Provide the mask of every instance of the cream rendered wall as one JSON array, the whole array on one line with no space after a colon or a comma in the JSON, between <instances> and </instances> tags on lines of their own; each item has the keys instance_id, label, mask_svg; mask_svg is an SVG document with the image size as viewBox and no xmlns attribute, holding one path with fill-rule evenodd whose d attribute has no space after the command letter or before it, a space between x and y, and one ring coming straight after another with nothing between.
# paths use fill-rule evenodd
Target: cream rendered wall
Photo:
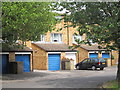
<instances>
[{"instance_id":1,"label":"cream rendered wall","mask_svg":"<svg viewBox=\"0 0 120 90\"><path fill-rule=\"evenodd\" d=\"M71 59L75 60L74 61L74 65L76 65L76 53L66 53L66 56L64 57Z\"/></svg>"}]
</instances>

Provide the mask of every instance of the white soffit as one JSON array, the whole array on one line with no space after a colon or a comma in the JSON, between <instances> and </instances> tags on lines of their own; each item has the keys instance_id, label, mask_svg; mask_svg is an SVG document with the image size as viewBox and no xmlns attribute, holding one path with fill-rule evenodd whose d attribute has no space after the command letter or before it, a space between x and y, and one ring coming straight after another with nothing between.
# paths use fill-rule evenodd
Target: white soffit
<instances>
[{"instance_id":1,"label":"white soffit","mask_svg":"<svg viewBox=\"0 0 120 90\"><path fill-rule=\"evenodd\" d=\"M0 54L9 54L9 52L0 52Z\"/></svg>"},{"instance_id":2,"label":"white soffit","mask_svg":"<svg viewBox=\"0 0 120 90\"><path fill-rule=\"evenodd\" d=\"M60 54L62 52L48 52L48 54Z\"/></svg>"},{"instance_id":3,"label":"white soffit","mask_svg":"<svg viewBox=\"0 0 120 90\"><path fill-rule=\"evenodd\" d=\"M64 52L67 53L78 53L76 52Z\"/></svg>"},{"instance_id":4,"label":"white soffit","mask_svg":"<svg viewBox=\"0 0 120 90\"><path fill-rule=\"evenodd\" d=\"M15 54L31 54L31 52L15 52Z\"/></svg>"},{"instance_id":5,"label":"white soffit","mask_svg":"<svg viewBox=\"0 0 120 90\"><path fill-rule=\"evenodd\" d=\"M89 53L98 53L98 51L89 51Z\"/></svg>"}]
</instances>

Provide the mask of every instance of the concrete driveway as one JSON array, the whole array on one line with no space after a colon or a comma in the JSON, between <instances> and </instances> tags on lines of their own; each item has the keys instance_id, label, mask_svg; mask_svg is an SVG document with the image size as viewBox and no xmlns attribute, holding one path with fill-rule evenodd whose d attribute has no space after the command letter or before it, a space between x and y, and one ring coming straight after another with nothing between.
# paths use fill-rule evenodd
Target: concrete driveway
<instances>
[{"instance_id":1,"label":"concrete driveway","mask_svg":"<svg viewBox=\"0 0 120 90\"><path fill-rule=\"evenodd\" d=\"M111 66L113 67L106 67L103 71L97 70L96 71L90 70L74 70L68 71L70 70L61 71L63 70L59 71L54 71L56 72L49 71L45 71L41 70L36 72L26 73L20 74L16 75L18 74L5 75L3 76L2 87L5 88L96 88L98 87L103 83L110 80L114 80L116 77L117 70L116 66Z\"/></svg>"}]
</instances>

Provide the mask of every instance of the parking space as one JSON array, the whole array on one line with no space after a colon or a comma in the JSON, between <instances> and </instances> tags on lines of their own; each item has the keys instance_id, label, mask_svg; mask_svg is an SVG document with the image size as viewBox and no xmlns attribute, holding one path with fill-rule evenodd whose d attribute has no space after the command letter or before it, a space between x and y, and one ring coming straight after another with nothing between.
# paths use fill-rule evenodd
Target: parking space
<instances>
[{"instance_id":1,"label":"parking space","mask_svg":"<svg viewBox=\"0 0 120 90\"><path fill-rule=\"evenodd\" d=\"M94 70L96 71L90 70L67 70L55 71L51 71L41 70L28 73L8 75L4 75L3 78L4 76L3 84L3 88L12 88L10 87L14 88L16 87L19 88L28 88L26 87L33 88L63 88L61 87L66 88L88 88L95 87L95 88L102 84L102 83L106 81L113 80L116 78L116 74L117 70L116 66L111 66L113 67L107 67L103 70L102 71L100 70ZM5 79L6 76L9 79Z\"/></svg>"}]
</instances>

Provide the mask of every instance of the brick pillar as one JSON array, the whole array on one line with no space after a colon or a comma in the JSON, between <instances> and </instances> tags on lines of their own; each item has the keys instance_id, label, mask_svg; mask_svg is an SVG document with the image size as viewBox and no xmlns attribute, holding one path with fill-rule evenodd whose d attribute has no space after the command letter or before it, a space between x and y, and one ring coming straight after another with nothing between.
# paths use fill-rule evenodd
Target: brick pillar
<instances>
[{"instance_id":1,"label":"brick pillar","mask_svg":"<svg viewBox=\"0 0 120 90\"><path fill-rule=\"evenodd\" d=\"M111 59L107 59L107 65L108 67L111 66Z\"/></svg>"},{"instance_id":2,"label":"brick pillar","mask_svg":"<svg viewBox=\"0 0 120 90\"><path fill-rule=\"evenodd\" d=\"M14 62L15 60L15 52L10 52L9 55L9 62Z\"/></svg>"},{"instance_id":3,"label":"brick pillar","mask_svg":"<svg viewBox=\"0 0 120 90\"><path fill-rule=\"evenodd\" d=\"M102 53L103 52L99 53L101 52L98 52L98 58L102 58Z\"/></svg>"},{"instance_id":4,"label":"brick pillar","mask_svg":"<svg viewBox=\"0 0 120 90\"><path fill-rule=\"evenodd\" d=\"M62 59L65 57L66 53L65 52L61 52L60 61L61 61L60 66L61 71L62 69Z\"/></svg>"},{"instance_id":5,"label":"brick pillar","mask_svg":"<svg viewBox=\"0 0 120 90\"><path fill-rule=\"evenodd\" d=\"M31 41L26 41L26 46L31 48Z\"/></svg>"},{"instance_id":6,"label":"brick pillar","mask_svg":"<svg viewBox=\"0 0 120 90\"><path fill-rule=\"evenodd\" d=\"M33 60L32 62L33 56L32 58L33 54L34 53L30 54L30 69L32 72L33 68Z\"/></svg>"}]
</instances>

